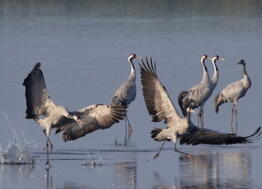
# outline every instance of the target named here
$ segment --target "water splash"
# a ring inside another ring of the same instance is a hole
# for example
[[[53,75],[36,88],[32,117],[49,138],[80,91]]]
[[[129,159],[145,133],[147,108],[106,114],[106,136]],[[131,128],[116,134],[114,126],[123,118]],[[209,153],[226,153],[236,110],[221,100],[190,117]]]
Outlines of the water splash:
[[[11,142],[7,145],[7,147],[4,151],[0,146],[0,164],[34,164],[34,159],[30,154],[26,146],[27,146],[27,141],[24,133],[22,132],[23,141],[18,136],[16,130],[13,123],[12,122],[9,118],[9,116],[5,113],[3,113],[3,115],[6,120],[10,130],[11,130],[13,140],[12,138]]]
[[[23,149],[19,148],[19,145],[15,144],[9,144],[6,151],[4,152],[0,152],[0,164],[17,164],[15,165],[24,164],[34,164],[34,158],[27,152]]]

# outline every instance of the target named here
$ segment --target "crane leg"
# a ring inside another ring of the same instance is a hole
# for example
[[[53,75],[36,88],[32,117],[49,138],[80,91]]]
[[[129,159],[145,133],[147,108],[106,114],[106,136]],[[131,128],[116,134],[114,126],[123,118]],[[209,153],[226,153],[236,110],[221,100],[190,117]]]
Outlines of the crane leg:
[[[238,130],[238,120],[237,111],[237,107],[235,104],[235,123],[236,121],[235,126],[235,134],[237,134]]]
[[[124,145],[127,146],[127,121],[125,116],[124,120],[125,124],[125,132]]]
[[[184,152],[177,149],[176,144],[175,142],[175,144],[174,151],[182,154],[188,157],[192,157],[192,155]]]
[[[126,113],[126,117],[128,124],[128,136],[131,136],[132,132],[133,132],[133,130],[129,121],[127,114]]]
[[[234,103],[232,107],[231,120],[231,132],[234,133],[234,128],[233,124],[235,111],[235,106]]]
[[[47,137],[49,145],[50,151],[52,151],[54,147],[49,137]]]
[[[200,117],[198,113],[197,125],[199,128]]]
[[[203,108],[201,107],[199,108],[198,119],[198,128],[200,123],[200,127],[203,128],[204,126],[204,122],[203,118],[204,120],[203,115],[204,111],[203,113]]]
[[[200,122],[201,113],[200,108],[198,114],[197,126],[199,127],[201,120]]]
[[[51,141],[50,139],[46,134],[45,130],[43,130],[44,135],[47,137],[47,142],[49,143],[48,148],[49,146],[49,151],[52,151],[54,147],[54,146]]]
[[[200,109],[201,112],[200,117],[201,124],[201,128],[204,128],[204,111],[202,106]]]
[[[163,141],[159,150],[154,156],[153,159],[155,159],[159,156],[162,149],[165,143],[165,141]]]

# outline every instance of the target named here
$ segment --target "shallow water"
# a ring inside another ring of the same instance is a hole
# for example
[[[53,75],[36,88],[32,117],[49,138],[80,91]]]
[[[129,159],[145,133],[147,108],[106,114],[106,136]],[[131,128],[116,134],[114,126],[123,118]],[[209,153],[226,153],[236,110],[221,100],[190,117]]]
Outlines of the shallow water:
[[[35,165],[6,166],[0,165],[0,188],[161,188],[262,188],[261,180],[261,140],[253,144],[224,147],[202,146],[191,147],[179,146],[182,150],[198,155],[191,159],[186,159],[173,152],[173,144],[169,143],[159,158],[153,161],[152,157],[161,145],[150,138],[150,130],[154,127],[162,127],[164,123],[152,123],[144,105],[139,76],[137,78],[138,91],[136,100],[130,106],[128,112],[134,131],[127,147],[113,144],[124,144],[124,122],[119,123],[107,130],[95,132],[73,142],[64,143],[59,135],[52,134],[51,138],[55,147],[51,157],[52,168],[48,174],[44,168],[45,160],[45,138],[39,126],[31,120],[25,120],[25,102],[23,80],[36,62],[42,62],[42,68],[51,97],[55,102],[73,110],[95,103],[109,103],[116,88],[127,78],[129,71],[127,55],[133,52],[140,56],[152,56],[157,62],[158,73],[175,103],[178,93],[196,84],[201,78],[200,55],[207,54],[211,56],[217,54],[227,60],[220,64],[220,79],[214,94],[218,93],[225,85],[241,78],[241,68],[235,64],[243,57],[247,63],[247,69],[253,84],[247,94],[239,103],[239,135],[250,135],[262,122],[260,108],[262,104],[261,52],[262,46],[262,2],[257,0],[197,1],[168,0],[162,1],[154,0],[146,1],[93,1],[81,0],[76,2],[67,0],[37,1],[2,0],[0,6],[0,84],[2,88],[0,95],[0,123],[1,127],[0,148],[2,153],[10,143],[22,145],[35,159]],[[219,114],[214,114],[213,97],[205,104],[205,127],[226,132],[230,131],[230,120],[231,104],[222,105]],[[207,66],[211,70],[211,65]]]

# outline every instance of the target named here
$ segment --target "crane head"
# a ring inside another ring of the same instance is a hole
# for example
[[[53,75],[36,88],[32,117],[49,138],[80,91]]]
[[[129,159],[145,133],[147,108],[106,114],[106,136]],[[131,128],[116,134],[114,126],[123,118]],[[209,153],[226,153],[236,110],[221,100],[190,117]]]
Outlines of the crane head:
[[[238,64],[242,64],[241,65],[245,66],[246,64],[244,59],[241,59],[240,62],[236,63]]]
[[[142,59],[142,57],[135,55],[137,54],[132,53],[128,55],[128,60],[129,62],[136,58]]]
[[[216,63],[217,60],[224,61],[225,61],[225,59],[221,57],[218,56],[220,55],[215,55],[214,57],[209,59],[210,60]]]
[[[204,60],[208,59],[208,56],[206,54],[201,57],[201,62],[206,61]]]
[[[128,60],[130,60],[136,58],[136,54],[132,53],[128,55]]]

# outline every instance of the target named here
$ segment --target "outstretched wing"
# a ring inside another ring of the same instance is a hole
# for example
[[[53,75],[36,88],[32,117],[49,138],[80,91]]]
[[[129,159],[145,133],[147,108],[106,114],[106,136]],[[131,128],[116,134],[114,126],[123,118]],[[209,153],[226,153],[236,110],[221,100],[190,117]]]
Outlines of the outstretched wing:
[[[152,121],[157,122],[164,120],[168,125],[170,127],[172,126],[171,122],[181,119],[167,92],[165,88],[161,83],[157,75],[156,70],[156,64],[152,62],[152,57],[149,62],[147,58],[146,57],[145,63],[142,59],[142,63],[140,65],[141,78],[143,94],[144,98],[149,114],[152,115]]]
[[[261,127],[257,127],[259,128],[252,134],[244,137],[233,134],[223,133],[217,131],[206,129],[201,129],[195,126],[192,126],[188,132],[184,135],[182,136],[180,140],[180,144],[193,145],[203,144],[220,145],[226,145],[242,143],[251,143],[255,140],[259,138],[262,134]]]
[[[70,112],[71,115],[77,116],[79,120],[80,119],[83,124],[84,125],[80,126],[73,120],[63,117],[57,124],[52,126],[58,128],[56,132],[57,133],[63,131],[63,138],[65,142],[69,140],[74,140],[87,134],[99,129],[106,129],[110,127],[115,123],[117,123],[121,120],[123,119],[126,114],[126,108],[122,106],[117,106],[103,105],[95,104],[97,105],[92,105],[82,109],[76,112]]]
[[[42,63],[37,63],[34,67],[33,69],[24,80],[23,85],[24,85],[26,89],[25,93],[26,99],[27,108],[26,111],[26,118],[29,119],[34,119],[41,115],[47,115],[48,113],[47,109],[54,105],[53,101],[50,98],[48,94],[48,90],[47,90],[44,77],[42,72],[40,68],[41,64]]]

